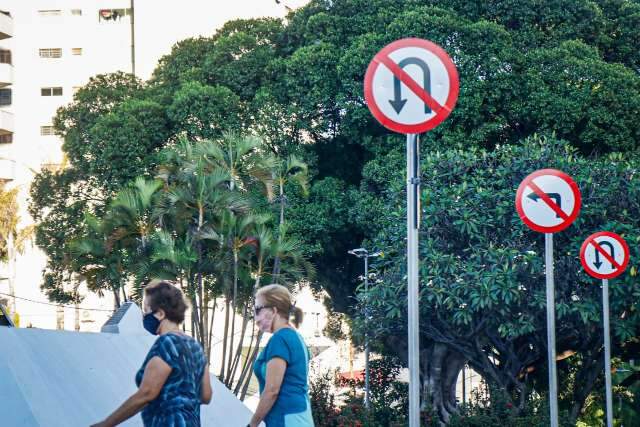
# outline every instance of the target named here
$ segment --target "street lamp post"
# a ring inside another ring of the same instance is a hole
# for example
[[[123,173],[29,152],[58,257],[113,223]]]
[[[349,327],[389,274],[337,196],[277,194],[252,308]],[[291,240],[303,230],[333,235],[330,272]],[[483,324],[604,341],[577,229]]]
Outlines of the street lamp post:
[[[364,315],[365,313],[365,407],[368,411],[370,407],[369,362],[369,340],[368,331],[369,309],[368,278],[368,259],[372,257],[378,257],[382,255],[382,252],[369,253],[365,248],[358,248],[357,249],[349,250],[348,253],[364,260],[365,302]]]

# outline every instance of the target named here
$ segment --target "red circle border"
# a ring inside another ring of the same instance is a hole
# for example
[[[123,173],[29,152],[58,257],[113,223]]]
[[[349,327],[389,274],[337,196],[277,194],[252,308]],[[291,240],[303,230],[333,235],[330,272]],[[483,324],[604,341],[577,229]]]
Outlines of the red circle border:
[[[522,181],[518,188],[516,195],[516,209],[522,221],[532,230],[544,233],[553,233],[561,231],[570,226],[576,220],[581,208],[581,194],[577,185],[570,176],[561,171],[554,169],[541,169],[530,174]],[[570,187],[575,199],[574,209],[569,218],[557,226],[549,227],[540,226],[529,219],[525,214],[522,205],[522,196],[527,185],[534,179],[544,175],[550,175],[558,177],[565,181]]]
[[[611,279],[617,277],[625,271],[629,262],[630,254],[630,250],[625,240],[617,234],[612,232],[602,231],[590,235],[582,244],[580,252],[580,261],[587,274],[595,278],[602,279]],[[620,269],[608,274],[604,274],[598,273],[589,268],[588,264],[586,262],[586,250],[591,241],[602,236],[610,237],[619,242],[623,247],[625,255]]]
[[[375,118],[384,126],[390,130],[405,134],[415,134],[425,132],[433,129],[443,122],[449,115],[454,108],[459,94],[459,77],[454,63],[444,49],[432,42],[424,39],[414,38],[407,38],[395,41],[387,45],[374,56],[367,69],[365,74],[364,85],[364,92],[365,100],[370,111]],[[398,49],[407,47],[417,47],[426,49],[437,56],[442,62],[449,76],[450,84],[449,94],[445,103],[440,110],[434,117],[422,123],[411,125],[403,124],[395,121],[386,116],[378,107],[373,96],[373,92],[372,83],[375,72],[380,64],[377,58],[381,56],[387,56],[392,52]]]

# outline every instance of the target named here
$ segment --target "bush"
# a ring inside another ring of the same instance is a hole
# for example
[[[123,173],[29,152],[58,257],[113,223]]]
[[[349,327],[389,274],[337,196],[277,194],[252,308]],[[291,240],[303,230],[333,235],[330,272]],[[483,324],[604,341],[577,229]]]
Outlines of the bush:
[[[408,393],[407,384],[396,381],[400,368],[398,361],[393,358],[385,357],[381,359],[370,361],[370,388],[371,410],[367,412],[364,406],[364,380],[355,380],[335,381],[335,385],[349,388],[344,404],[337,405],[335,396],[331,393],[332,375],[328,372],[312,381],[310,385],[310,397],[314,420],[316,425],[324,427],[377,427],[404,426],[406,422],[406,417],[408,405]]]
[[[490,399],[487,394],[476,393],[470,403],[460,406],[460,411],[452,417],[448,425],[450,427],[546,427],[550,425],[550,421],[548,401],[547,397],[530,397],[528,402],[520,409],[513,404],[503,392],[493,392]],[[560,413],[559,425],[565,427],[573,426],[566,413]]]

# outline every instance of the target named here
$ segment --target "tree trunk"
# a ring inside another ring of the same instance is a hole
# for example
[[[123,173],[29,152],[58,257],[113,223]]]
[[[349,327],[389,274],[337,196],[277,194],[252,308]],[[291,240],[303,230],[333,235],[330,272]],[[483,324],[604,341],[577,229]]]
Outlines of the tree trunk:
[[[223,347],[221,365],[219,377],[220,381],[224,381],[225,376],[226,358],[227,349],[229,321],[230,311],[229,295],[227,293],[227,297],[225,299],[225,318],[223,338]]]
[[[240,360],[242,353],[242,346],[244,342],[244,336],[245,336],[248,323],[247,314],[247,305],[245,305],[243,312],[243,318],[239,340],[231,368],[230,375],[230,385],[233,384],[233,380],[237,371],[238,365],[240,364]]]
[[[256,344],[250,358],[248,360],[248,367],[252,366],[257,356],[258,351],[260,347],[259,344],[264,333],[260,332],[257,337]],[[244,400],[246,396],[247,391],[249,383],[250,383],[251,375],[246,375],[240,398],[240,400]]]
[[[582,385],[573,389],[573,397],[570,409],[570,420],[572,424],[575,424],[587,398],[593,389],[599,376],[603,369],[603,357],[601,352],[595,352],[595,355],[587,354],[583,355],[583,366],[576,374],[576,379],[575,383]]]
[[[61,330],[65,329],[64,328],[64,309],[62,305],[58,303],[56,310],[56,329]]]
[[[116,311],[120,306],[120,298],[118,289],[112,289],[112,290],[114,297],[114,311]]]
[[[277,252],[274,258],[274,262],[272,276],[272,283],[276,284],[279,283],[280,268],[281,260]],[[280,182],[280,211],[279,226],[283,226],[284,221],[285,195],[284,194],[283,184]]]
[[[202,316],[202,324],[204,327],[204,340],[205,344],[202,348],[206,351],[208,350],[211,344],[209,340],[209,301],[210,303],[209,294],[204,288],[204,298],[202,304],[203,309]]]
[[[237,397],[241,387],[244,383],[246,375],[250,373],[251,364],[249,363],[250,355],[252,354],[255,336],[256,336],[255,331],[255,319],[252,319],[252,332],[250,340],[247,351],[247,354],[245,358],[241,369],[241,373],[237,383],[234,389],[234,393]]]
[[[224,382],[228,386],[226,387],[230,387],[232,381],[231,374],[231,369],[233,357],[233,353],[235,333],[235,327],[237,311],[238,282],[239,279],[238,274],[238,253],[235,249],[233,254],[234,260],[234,279],[233,286],[232,309],[231,331],[229,339],[229,356],[227,362],[227,377]]]
[[[206,350],[207,360],[210,361],[211,359],[212,340],[213,332],[213,327],[215,315],[215,311],[217,307],[217,299],[214,298],[213,303],[212,311],[208,329],[208,346]]]

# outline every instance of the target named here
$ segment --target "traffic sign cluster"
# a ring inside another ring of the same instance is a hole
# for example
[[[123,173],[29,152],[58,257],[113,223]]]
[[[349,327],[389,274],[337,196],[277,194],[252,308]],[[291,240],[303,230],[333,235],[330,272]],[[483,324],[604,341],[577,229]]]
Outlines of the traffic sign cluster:
[[[516,209],[523,222],[533,230],[545,233],[545,258],[547,281],[547,321],[549,365],[550,402],[551,422],[553,427],[558,426],[556,361],[555,352],[555,320],[553,270],[553,233],[564,230],[577,218],[581,205],[581,196],[578,187],[570,177],[561,171],[550,169],[544,169],[532,173],[523,180],[516,193]],[[605,357],[605,378],[607,426],[613,427],[610,349],[608,279],[616,277],[623,273],[629,263],[629,247],[621,236],[606,230],[590,235],[581,246],[580,255],[581,264],[589,275],[602,280],[603,290],[603,318]]]
[[[419,157],[418,134],[431,130],[443,122],[455,107],[459,93],[459,81],[455,64],[443,49],[430,41],[416,38],[406,38],[387,45],[374,56],[367,69],[364,81],[364,94],[367,105],[373,116],[386,128],[399,133],[407,134],[407,266],[408,302],[409,427],[419,427],[419,382],[419,322],[418,309],[419,299],[418,280],[419,176]],[[545,253],[549,379],[551,427],[558,427],[557,385],[555,343],[555,305],[553,267],[553,234],[569,227],[579,215],[582,200],[578,186],[566,173],[553,169],[543,169],[530,174],[521,182],[516,195],[516,209],[523,222],[534,231],[545,233]],[[580,254],[582,265],[589,275],[603,280],[603,300],[605,339],[605,370],[607,390],[607,413],[608,427],[612,427],[608,302],[608,280],[622,274],[629,261],[629,248],[623,239],[614,233],[603,231],[589,236],[582,246]]]

